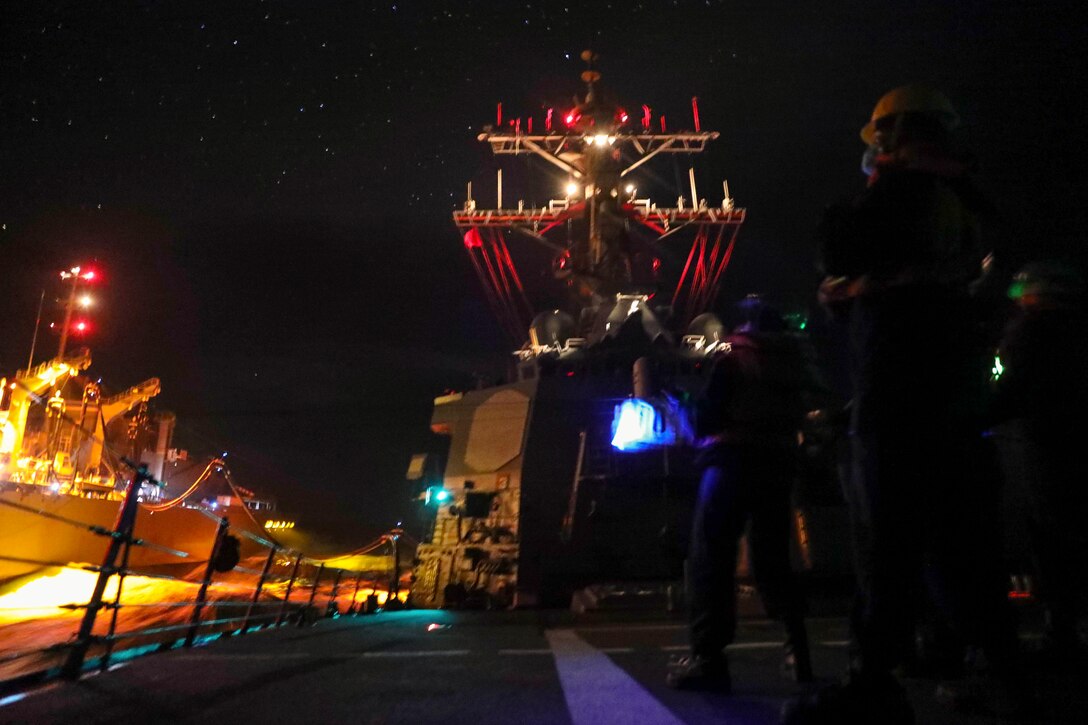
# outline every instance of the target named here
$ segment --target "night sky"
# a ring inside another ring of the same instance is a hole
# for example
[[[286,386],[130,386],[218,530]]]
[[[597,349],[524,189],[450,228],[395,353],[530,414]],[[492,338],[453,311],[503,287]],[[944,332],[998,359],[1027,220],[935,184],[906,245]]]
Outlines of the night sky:
[[[927,81],[947,91],[964,119],[963,140],[979,157],[982,182],[1000,210],[989,234],[1009,269],[1034,256],[1080,257],[1085,224],[1084,73],[1085,28],[1068,3],[922,2],[796,2],[780,13],[764,2],[557,2],[137,2],[12,3],[0,28],[0,364],[7,375],[25,364],[40,290],[47,287],[46,321],[57,318],[57,270],[93,260],[102,277],[90,336],[96,372],[113,391],[158,375],[164,391],[154,404],[180,416],[176,444],[204,454],[226,450],[239,484],[277,497],[285,513],[353,544],[411,514],[403,476],[411,453],[434,445],[427,428],[433,396],[501,371],[510,349],[491,318],[449,215],[472,178],[481,206],[493,206],[495,161],[475,137],[502,101],[507,117],[537,115],[578,93],[579,51],[591,45],[600,55],[604,83],[632,109],[648,103],[675,127],[690,126],[690,97],[699,96],[702,127],[723,133],[697,167],[701,186],[715,203],[725,176],[738,204],[750,210],[722,301],[759,289],[793,306],[809,304],[814,286],[812,230],[824,205],[861,189],[859,130],[881,93],[904,82]],[[666,162],[639,178],[640,189],[668,206],[686,189],[686,162]],[[515,159],[504,197],[544,202],[549,188],[516,188],[527,168]],[[45,334],[38,350],[55,350],[56,338]]]

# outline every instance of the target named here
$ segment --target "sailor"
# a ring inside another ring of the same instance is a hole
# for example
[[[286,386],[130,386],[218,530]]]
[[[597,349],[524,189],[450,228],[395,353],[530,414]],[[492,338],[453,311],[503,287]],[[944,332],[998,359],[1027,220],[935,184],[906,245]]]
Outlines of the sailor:
[[[804,617],[806,602],[790,567],[791,490],[797,475],[797,439],[807,408],[804,392],[814,386],[797,340],[786,332],[784,320],[758,296],[752,294],[739,304],[742,321],[724,341],[724,353],[715,360],[706,390],[699,403],[695,434],[699,435],[701,475],[688,555],[691,655],[671,664],[666,682],[674,688],[729,692],[732,683],[724,648],[733,641],[736,624],[735,576],[739,541],[747,526],[751,569],[767,613],[783,622],[786,630],[786,664],[798,681],[810,681],[812,674]]]
[[[971,183],[969,159],[953,150],[952,133],[959,121],[955,110],[944,94],[922,85],[895,88],[880,99],[861,135],[867,146],[862,166],[869,179],[866,191],[853,202],[829,208],[819,229],[824,277],[818,297],[845,319],[849,329],[853,390],[851,409],[851,464],[845,492],[855,531],[857,587],[849,684],[823,691],[815,698],[786,704],[786,722],[913,723],[913,711],[891,670],[912,658],[918,601],[924,590],[966,642],[996,641],[1005,584],[997,571],[982,572],[976,555],[985,538],[972,528],[986,482],[980,479],[982,411],[986,393],[986,354],[971,292],[981,276],[988,255],[980,231],[987,207]]]

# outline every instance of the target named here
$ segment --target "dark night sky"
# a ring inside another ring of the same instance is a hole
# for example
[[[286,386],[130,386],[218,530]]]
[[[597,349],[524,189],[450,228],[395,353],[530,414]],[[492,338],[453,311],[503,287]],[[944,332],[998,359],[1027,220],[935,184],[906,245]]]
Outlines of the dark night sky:
[[[403,475],[410,454],[427,446],[430,399],[447,387],[465,387],[474,371],[491,371],[509,350],[492,322],[448,215],[473,177],[483,205],[491,205],[494,162],[474,139],[501,100],[508,116],[535,113],[577,92],[578,52],[591,44],[601,55],[605,81],[631,109],[647,103],[677,126],[689,124],[690,96],[699,96],[703,126],[723,133],[699,168],[701,188],[713,190],[724,175],[737,202],[750,210],[724,296],[763,289],[794,305],[809,302],[814,280],[811,231],[824,205],[861,187],[859,130],[883,90],[916,79],[942,87],[962,111],[965,141],[980,157],[983,181],[1002,211],[991,237],[1011,265],[1033,256],[1077,255],[1086,221],[1083,136],[1085,27],[1066,4],[971,2],[796,2],[780,13],[764,2],[625,2],[581,4],[526,2],[135,2],[80,2],[24,3],[6,11],[0,35],[0,266],[0,364],[9,373],[25,363],[38,295],[60,269],[95,258],[104,276],[92,337],[96,372],[116,390],[156,374],[164,383],[157,406],[179,413],[178,443],[195,451],[230,450],[239,482],[278,497],[286,510],[351,544],[409,513]],[[639,184],[664,204],[679,194],[667,162]]]

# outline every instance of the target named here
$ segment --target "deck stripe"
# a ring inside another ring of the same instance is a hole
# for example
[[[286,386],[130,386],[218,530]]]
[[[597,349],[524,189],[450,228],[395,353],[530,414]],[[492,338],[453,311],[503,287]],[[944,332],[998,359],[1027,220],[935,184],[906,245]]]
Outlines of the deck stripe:
[[[498,654],[503,655],[551,655],[553,650],[546,648],[540,648],[538,649],[502,649],[498,650]]]
[[[749,650],[772,649],[782,647],[783,643],[779,641],[758,641],[756,642],[740,642],[727,645],[726,651]],[[690,645],[669,645],[660,647],[661,650],[669,652],[676,651],[689,651]]]
[[[557,670],[573,725],[627,725],[634,722],[643,725],[682,725],[682,721],[657,700],[605,654],[582,640],[572,629],[549,630],[545,633],[554,655]]]
[[[436,650],[414,651],[382,651],[366,652],[362,653],[362,657],[367,658],[405,658],[439,656],[463,656],[469,654],[469,650],[462,649],[460,650]]]

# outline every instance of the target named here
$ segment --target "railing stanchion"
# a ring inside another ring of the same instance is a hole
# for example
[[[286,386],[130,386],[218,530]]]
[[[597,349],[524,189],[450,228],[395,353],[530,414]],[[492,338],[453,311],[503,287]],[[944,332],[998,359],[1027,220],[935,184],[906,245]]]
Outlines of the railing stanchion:
[[[289,606],[290,598],[295,581],[296,581],[303,554],[300,552],[296,558],[293,568],[292,573],[287,585],[283,601],[275,623],[276,627],[282,624]]]
[[[299,628],[305,626],[306,620],[306,613],[312,608],[320,582],[320,580],[325,568],[324,562],[321,562],[314,578],[313,584],[307,604],[306,608],[299,620],[298,624]]]
[[[350,610],[354,617],[359,611],[359,607],[357,603],[357,598],[362,578],[363,572],[359,571],[355,580],[354,588],[352,598],[352,604]]]
[[[194,643],[203,609],[205,605],[207,590],[210,584],[214,571],[215,563],[219,553],[221,545],[229,526],[229,521],[227,517],[222,517],[219,522],[201,586],[198,592],[190,622],[190,626],[184,642],[184,647],[191,647]]]
[[[112,609],[110,623],[100,666],[101,671],[107,671],[114,646],[114,636],[116,632],[116,626],[119,612],[123,586],[127,572],[131,548],[131,536],[124,543],[121,565],[118,574],[117,590]]]
[[[93,629],[97,614],[102,605],[102,600],[108,580],[115,572],[115,566],[118,554],[124,541],[131,538],[138,509],[138,493],[144,482],[148,482],[153,480],[146,466],[141,465],[136,471],[127,491],[114,527],[114,534],[110,539],[96,583],[82,620],[73,646],[62,669],[61,676],[67,679],[78,679],[82,671],[83,663],[91,643]]]
[[[247,610],[244,618],[240,634],[245,635],[248,630],[251,617],[254,609],[258,604],[263,587],[266,582],[278,548],[274,547],[270,550],[254,592],[253,597]]]
[[[332,587],[330,599],[326,608],[325,617],[333,616],[334,612],[337,616],[339,613],[338,607],[336,601],[337,599],[340,581],[343,574],[343,569],[337,569],[337,573]]]

